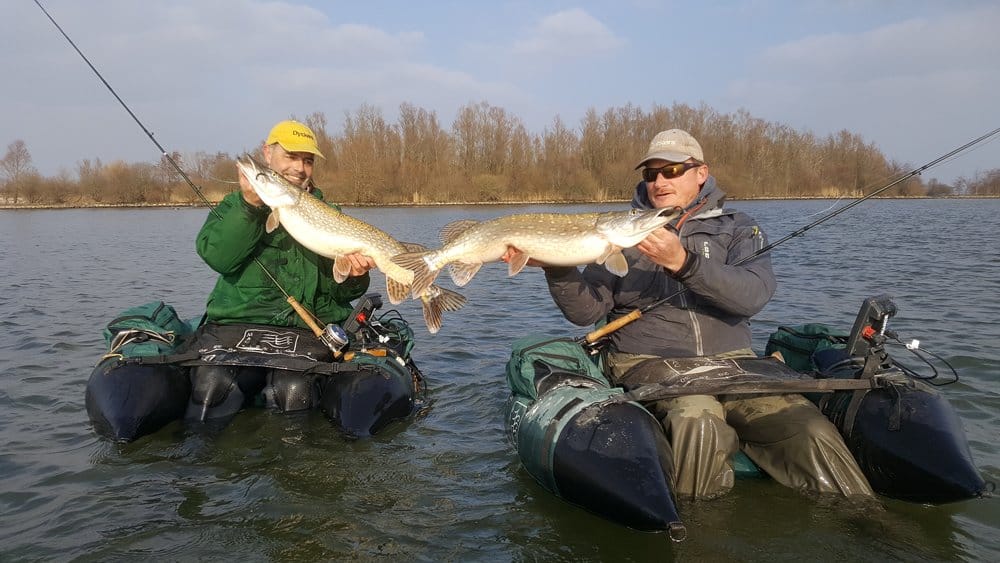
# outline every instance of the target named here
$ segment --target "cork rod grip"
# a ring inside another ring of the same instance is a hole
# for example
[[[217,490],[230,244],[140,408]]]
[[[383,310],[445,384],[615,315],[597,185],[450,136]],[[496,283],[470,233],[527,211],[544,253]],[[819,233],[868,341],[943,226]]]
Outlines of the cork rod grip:
[[[630,313],[615,320],[598,329],[587,334],[585,338],[586,342],[592,344],[601,338],[640,318],[642,314],[641,310],[637,309]]]

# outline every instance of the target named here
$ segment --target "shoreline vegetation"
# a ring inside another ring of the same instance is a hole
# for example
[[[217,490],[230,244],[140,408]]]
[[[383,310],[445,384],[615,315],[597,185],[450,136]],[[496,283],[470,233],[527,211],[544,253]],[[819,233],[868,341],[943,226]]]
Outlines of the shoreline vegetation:
[[[657,131],[678,127],[692,133],[707,151],[711,172],[732,200],[769,199],[856,199],[869,194],[913,170],[915,166],[888,160],[877,146],[846,130],[822,137],[754,117],[744,110],[724,115],[706,106],[656,105],[647,110],[630,104],[600,112],[591,108],[576,126],[569,126],[557,115],[541,133],[530,133],[520,118],[499,107],[481,101],[461,107],[450,127],[444,127],[435,113],[404,102],[394,123],[386,120],[379,109],[366,104],[346,115],[340,132],[330,132],[324,113],[317,112],[300,119],[311,128],[326,159],[318,161],[314,177],[328,200],[347,206],[405,206],[615,202],[630,196],[640,178],[634,166]],[[62,170],[55,178],[38,174],[26,143],[15,139],[0,160],[0,208],[163,207],[201,206],[221,200],[236,184],[235,156],[223,152],[161,155],[158,162],[103,162],[98,158],[78,162],[75,171]],[[957,179],[951,186],[916,174],[893,188],[888,197],[1000,197],[1000,168]],[[198,188],[198,195],[177,170],[178,166]]]

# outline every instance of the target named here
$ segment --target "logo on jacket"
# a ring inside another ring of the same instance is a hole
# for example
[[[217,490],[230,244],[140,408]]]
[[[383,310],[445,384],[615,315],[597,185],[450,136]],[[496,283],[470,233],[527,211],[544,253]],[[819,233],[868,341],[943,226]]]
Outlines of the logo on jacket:
[[[704,241],[703,244],[703,249],[702,254],[705,259],[710,259],[710,245],[708,241]]]

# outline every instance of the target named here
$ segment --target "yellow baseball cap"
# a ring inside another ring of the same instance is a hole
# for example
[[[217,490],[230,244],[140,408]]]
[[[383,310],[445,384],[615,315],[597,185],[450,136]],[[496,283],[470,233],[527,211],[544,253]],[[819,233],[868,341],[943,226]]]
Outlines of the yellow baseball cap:
[[[288,152],[308,152],[325,159],[324,155],[319,151],[315,134],[305,125],[295,120],[287,120],[278,123],[271,130],[265,142],[266,145],[277,143]]]

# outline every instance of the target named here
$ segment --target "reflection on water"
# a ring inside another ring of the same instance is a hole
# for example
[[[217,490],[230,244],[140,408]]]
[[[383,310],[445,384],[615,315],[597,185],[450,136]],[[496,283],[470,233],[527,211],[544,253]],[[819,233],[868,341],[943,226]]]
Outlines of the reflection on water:
[[[189,428],[177,423],[125,447],[98,440],[90,429],[83,404],[85,380],[104,347],[100,329],[119,310],[161,298],[187,317],[199,316],[215,276],[192,251],[205,210],[0,211],[0,258],[9,269],[0,304],[0,560],[13,559],[203,559],[256,559],[583,560],[997,560],[1000,506],[989,499],[933,508],[882,499],[880,510],[853,506],[843,499],[809,498],[767,480],[740,481],[733,493],[717,501],[681,504],[690,539],[674,545],[663,534],[636,533],[599,519],[543,491],[521,467],[503,434],[501,410],[508,393],[502,371],[513,339],[531,333],[578,336],[585,331],[566,322],[550,302],[541,272],[531,269],[509,279],[502,264],[488,264],[462,292],[471,301],[462,311],[447,314],[439,334],[427,335],[415,301],[398,306],[417,334],[416,359],[428,379],[428,407],[419,419],[393,425],[371,440],[346,441],[317,413],[289,416],[259,410],[243,412],[222,431]],[[1000,200],[981,201],[870,201],[777,248],[772,255],[779,278],[778,295],[753,322],[757,350],[778,325],[822,322],[848,328],[865,296],[891,294],[901,309],[890,325],[904,341],[914,338],[955,365],[962,380],[944,391],[963,419],[975,460],[988,480],[1000,481],[1000,455],[994,442],[1000,404],[999,252],[993,240]],[[572,212],[620,208],[609,206],[395,208],[346,210],[403,240],[436,246],[438,229],[452,220],[543,210]],[[735,202],[758,219],[773,241],[796,230],[830,207],[830,201]],[[377,273],[371,287],[379,291],[385,283]]]

